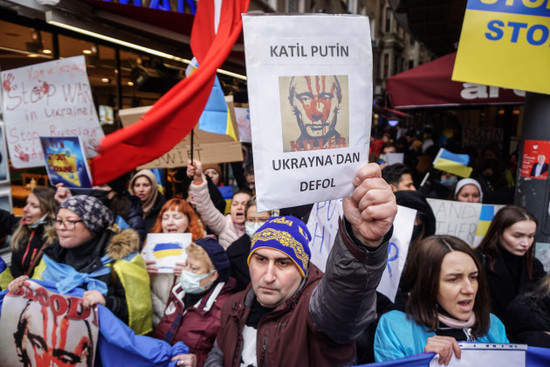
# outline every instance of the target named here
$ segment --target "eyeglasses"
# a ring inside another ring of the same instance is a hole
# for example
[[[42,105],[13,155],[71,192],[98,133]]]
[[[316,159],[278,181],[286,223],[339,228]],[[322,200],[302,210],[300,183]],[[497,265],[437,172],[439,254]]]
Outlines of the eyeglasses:
[[[76,223],[83,222],[82,220],[69,220],[55,219],[54,222],[56,227],[59,228],[62,226],[66,229],[68,230],[72,230],[75,228],[76,224]]]

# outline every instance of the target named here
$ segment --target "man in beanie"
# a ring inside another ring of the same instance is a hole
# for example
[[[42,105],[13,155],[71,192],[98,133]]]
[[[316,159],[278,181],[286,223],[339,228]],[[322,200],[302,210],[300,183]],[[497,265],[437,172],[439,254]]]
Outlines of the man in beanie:
[[[252,282],[245,290],[234,295],[225,304],[221,318],[221,328],[213,348],[204,366],[336,366],[351,365],[356,358],[354,339],[375,318],[376,290],[386,263],[387,253],[387,243],[391,236],[391,229],[396,210],[395,198],[390,187],[381,177],[380,167],[376,164],[367,164],[359,170],[353,182],[355,189],[351,197],[343,199],[344,217],[340,220],[338,233],[327,262],[325,275],[310,260],[311,252],[308,246],[311,236],[304,223],[294,217],[271,218],[254,234],[248,262]]]

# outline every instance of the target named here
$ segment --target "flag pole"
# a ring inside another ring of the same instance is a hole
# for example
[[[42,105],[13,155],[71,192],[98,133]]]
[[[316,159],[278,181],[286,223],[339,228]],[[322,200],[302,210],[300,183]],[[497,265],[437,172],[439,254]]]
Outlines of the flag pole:
[[[190,144],[190,148],[191,150],[190,155],[191,163],[193,166],[194,150],[194,129],[192,129],[191,131]]]

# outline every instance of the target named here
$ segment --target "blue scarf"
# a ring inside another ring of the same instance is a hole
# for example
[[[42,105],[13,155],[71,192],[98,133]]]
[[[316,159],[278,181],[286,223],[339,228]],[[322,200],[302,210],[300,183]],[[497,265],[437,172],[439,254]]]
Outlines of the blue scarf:
[[[65,294],[76,288],[86,284],[88,290],[97,290],[106,296],[108,291],[106,283],[95,278],[108,274],[112,271],[106,265],[113,260],[107,256],[105,256],[101,259],[103,267],[91,273],[81,273],[79,272],[69,265],[58,263],[49,258],[47,255],[43,255],[43,259],[46,265],[46,269],[43,271],[42,276],[43,280],[54,283],[61,294]]]

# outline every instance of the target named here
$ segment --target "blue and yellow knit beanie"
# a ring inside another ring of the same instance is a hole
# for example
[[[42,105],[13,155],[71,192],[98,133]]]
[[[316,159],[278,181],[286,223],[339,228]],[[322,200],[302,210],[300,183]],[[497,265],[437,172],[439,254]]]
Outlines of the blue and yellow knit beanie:
[[[256,250],[264,248],[277,250],[288,256],[296,265],[302,277],[306,275],[311,254],[309,247],[309,242],[311,239],[311,235],[304,222],[297,218],[292,216],[286,216],[284,217],[272,217],[256,231],[251,240],[251,249],[247,261],[248,264],[252,255]]]

